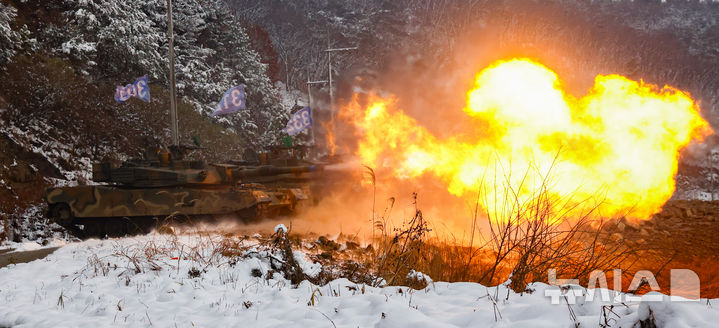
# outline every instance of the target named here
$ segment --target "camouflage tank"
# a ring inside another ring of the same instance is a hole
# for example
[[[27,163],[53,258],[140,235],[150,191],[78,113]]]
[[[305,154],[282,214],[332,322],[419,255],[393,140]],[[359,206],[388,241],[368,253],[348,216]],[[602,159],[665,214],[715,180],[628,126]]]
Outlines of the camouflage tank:
[[[86,235],[115,235],[145,231],[159,220],[170,218],[212,217],[229,214],[234,215],[245,221],[282,214],[291,214],[311,199],[310,187],[304,183],[314,171],[322,170],[322,165],[275,166],[271,165],[241,165],[241,163],[207,164],[201,161],[184,160],[185,153],[193,147],[172,146],[169,151],[159,151],[155,160],[132,160],[124,162],[117,168],[108,163],[93,163],[93,182],[105,184],[83,186],[48,188],[46,195],[49,217],[59,224],[75,230],[79,226]]]

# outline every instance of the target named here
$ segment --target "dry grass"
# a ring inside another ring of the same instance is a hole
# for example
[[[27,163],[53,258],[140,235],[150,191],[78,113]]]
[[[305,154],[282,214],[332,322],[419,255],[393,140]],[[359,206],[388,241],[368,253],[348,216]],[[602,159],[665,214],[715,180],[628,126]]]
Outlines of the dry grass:
[[[557,277],[564,279],[577,279],[584,285],[593,270],[608,271],[617,268],[627,269],[635,262],[634,253],[622,243],[614,242],[603,228],[605,220],[597,214],[599,203],[589,199],[579,204],[572,202],[572,195],[561,197],[550,192],[551,174],[543,174],[537,190],[529,195],[519,193],[523,186],[512,186],[506,176],[494,185],[505,190],[478,190],[476,201],[468,229],[470,239],[461,243],[452,237],[441,239],[438,234],[430,235],[429,223],[417,205],[415,193],[415,212],[401,227],[392,229],[387,226],[394,203],[392,198],[380,215],[373,212],[371,220],[374,236],[369,245],[361,248],[355,236],[341,236],[337,241],[321,236],[315,240],[280,230],[271,236],[258,238],[251,243],[244,237],[227,235],[221,236],[200,231],[192,232],[194,241],[190,244],[180,242],[181,236],[177,236],[169,229],[162,242],[149,241],[139,246],[117,246],[114,257],[124,260],[123,270],[128,276],[149,270],[160,270],[169,263],[160,263],[176,256],[178,271],[180,261],[192,261],[189,276],[198,278],[211,266],[234,265],[241,257],[263,257],[270,262],[273,271],[281,274],[295,286],[305,279],[320,286],[336,278],[346,278],[354,282],[375,285],[403,285],[418,289],[424,288],[429,282],[417,279],[409,273],[417,270],[438,281],[472,281],[488,286],[506,283],[517,292],[524,292],[529,282],[547,282],[549,269],[556,270]],[[292,253],[298,249],[307,253],[311,259],[323,265],[321,274],[311,277],[304,273]],[[108,273],[103,259],[92,258],[87,265],[95,275]],[[487,220],[488,229],[480,230],[480,220]],[[248,251],[250,245],[259,246],[263,251]],[[374,170],[367,168],[374,184]]]
[[[453,239],[429,238],[426,220],[419,209],[406,225],[389,235],[384,224],[391,210],[391,204],[378,219],[373,216],[374,227],[381,235],[373,240],[373,258],[366,260],[373,271],[375,282],[385,282],[389,284],[410,285],[414,283],[405,276],[412,269],[427,274],[435,280],[448,281],[472,281],[487,285],[495,285],[506,282],[517,292],[523,292],[529,282],[547,282],[549,269],[557,270],[557,277],[564,279],[579,279],[580,283],[586,283],[592,271],[597,270],[606,271],[617,268],[629,269],[637,254],[622,243],[613,241],[610,235],[601,228],[606,220],[599,215],[597,209],[602,202],[592,198],[577,203],[572,195],[559,196],[551,192],[551,169],[542,175],[536,167],[531,167],[520,180],[520,185],[512,185],[509,176],[495,177],[493,190],[479,190],[469,228],[469,243],[459,243]],[[480,230],[478,222],[485,218],[490,229]],[[525,182],[535,177],[535,188],[525,188]],[[535,190],[530,194],[520,194],[520,190]]]
[[[416,282],[412,279],[407,278],[410,271],[417,267],[423,256],[422,252],[425,236],[430,231],[421,211],[417,207],[416,199],[417,195],[415,193],[414,197],[415,213],[408,223],[390,239],[385,237],[378,243],[377,263],[375,284],[382,282],[391,285],[399,283],[406,285],[410,285]]]

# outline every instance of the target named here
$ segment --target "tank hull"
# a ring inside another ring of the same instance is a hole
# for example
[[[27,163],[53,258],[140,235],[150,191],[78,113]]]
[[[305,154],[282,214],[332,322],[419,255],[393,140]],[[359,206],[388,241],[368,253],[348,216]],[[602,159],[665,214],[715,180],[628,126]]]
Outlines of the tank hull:
[[[209,215],[233,213],[259,205],[272,202],[272,197],[263,190],[236,190],[230,187],[210,188],[193,188],[187,187],[165,188],[124,188],[112,186],[78,186],[76,187],[62,187],[49,189],[47,193],[47,202],[52,207],[61,204],[66,204],[70,211],[70,216],[74,218],[136,217],[153,216],[161,217],[175,215]]]
[[[167,222],[190,221],[218,218],[225,219],[231,215],[243,221],[250,221],[280,215],[291,215],[308,203],[312,204],[310,182],[315,177],[314,172],[323,170],[323,166],[307,165],[294,166],[250,165],[239,165],[231,163],[206,164],[200,161],[184,160],[183,147],[170,146],[172,153],[158,152],[158,159],[131,159],[118,166],[105,162],[93,164],[93,181],[99,185],[48,188],[46,192],[46,200],[48,204],[48,215],[53,221],[74,231],[82,230],[81,235],[119,235],[143,230],[155,224],[163,225]],[[87,228],[96,231],[89,234]]]

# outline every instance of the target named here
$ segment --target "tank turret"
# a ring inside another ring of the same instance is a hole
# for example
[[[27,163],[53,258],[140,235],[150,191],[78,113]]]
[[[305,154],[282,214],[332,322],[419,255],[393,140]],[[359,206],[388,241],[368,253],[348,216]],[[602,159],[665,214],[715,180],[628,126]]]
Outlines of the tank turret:
[[[244,178],[255,177],[275,176],[285,174],[296,174],[307,173],[323,169],[320,165],[278,166],[267,165],[259,166],[249,166],[233,164],[215,164],[207,165],[201,161],[184,160],[187,152],[199,148],[187,146],[172,146],[169,151],[158,151],[156,160],[141,160],[135,159],[123,162],[119,167],[114,167],[108,162],[97,163],[93,164],[93,181],[100,183],[109,183],[126,186],[141,187],[167,187],[194,184],[207,185],[234,184]]]

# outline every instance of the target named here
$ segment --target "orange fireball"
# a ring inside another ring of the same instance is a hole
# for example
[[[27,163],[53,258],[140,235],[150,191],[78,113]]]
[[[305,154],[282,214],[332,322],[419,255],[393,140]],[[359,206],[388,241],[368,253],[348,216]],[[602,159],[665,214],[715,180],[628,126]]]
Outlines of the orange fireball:
[[[658,211],[674,193],[679,151],[693,140],[700,140],[712,132],[707,123],[699,114],[698,106],[687,93],[667,86],[662,88],[616,75],[597,76],[593,88],[583,98],[575,98],[565,92],[558,76],[545,66],[528,59],[514,59],[495,63],[478,74],[473,89],[468,92],[465,112],[478,129],[471,133],[440,140],[397,107],[394,98],[373,96],[367,106],[360,105],[357,97],[342,109],[341,116],[355,127],[359,138],[356,153],[364,163],[379,169],[386,168],[398,179],[411,179],[430,173],[445,183],[449,192],[457,196],[491,192],[503,197],[511,193],[515,198],[530,198],[542,187],[553,195],[579,204],[589,199],[601,199],[600,213],[607,216],[629,213],[638,218],[647,218]]]

